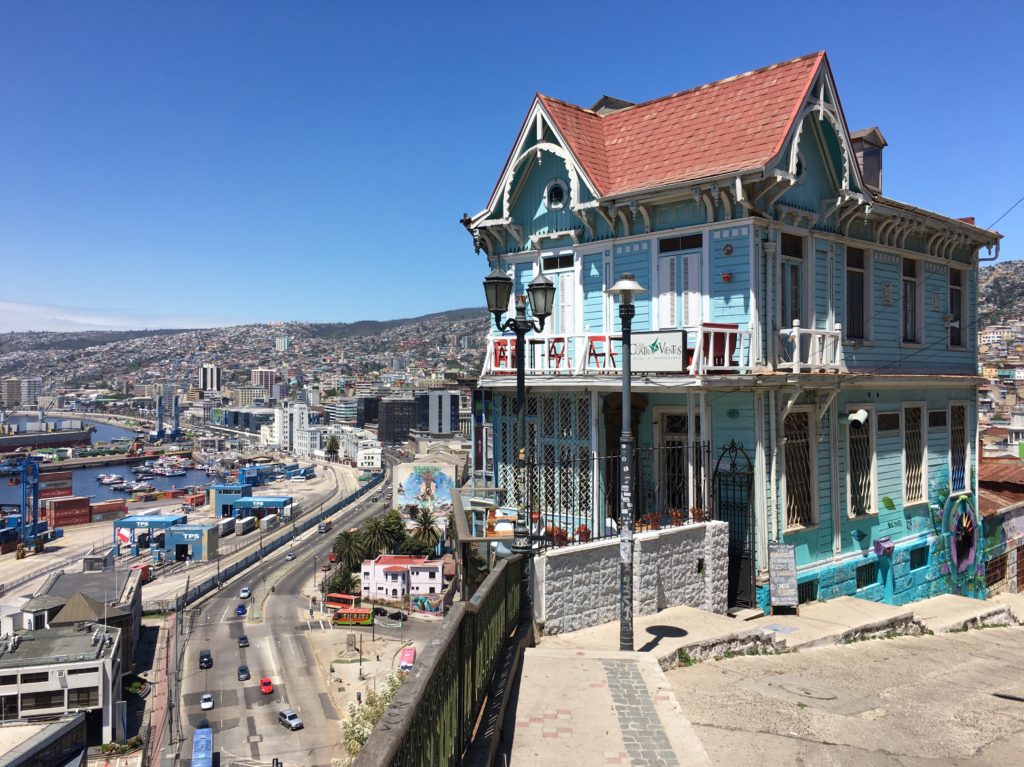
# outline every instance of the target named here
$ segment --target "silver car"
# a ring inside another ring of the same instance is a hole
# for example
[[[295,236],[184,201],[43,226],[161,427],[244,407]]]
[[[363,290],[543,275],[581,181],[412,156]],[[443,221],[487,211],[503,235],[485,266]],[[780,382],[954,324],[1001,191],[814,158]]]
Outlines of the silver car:
[[[291,730],[295,730],[302,729],[304,725],[300,717],[290,708],[287,708],[280,711],[278,718],[279,722]]]

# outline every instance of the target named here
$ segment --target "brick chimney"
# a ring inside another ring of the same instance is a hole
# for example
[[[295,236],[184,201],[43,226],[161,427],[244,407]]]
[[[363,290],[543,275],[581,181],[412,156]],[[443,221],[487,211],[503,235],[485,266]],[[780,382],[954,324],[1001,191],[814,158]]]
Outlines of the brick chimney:
[[[859,130],[851,133],[851,142],[865,185],[875,192],[882,194],[882,151],[887,143],[878,127],[871,128]]]

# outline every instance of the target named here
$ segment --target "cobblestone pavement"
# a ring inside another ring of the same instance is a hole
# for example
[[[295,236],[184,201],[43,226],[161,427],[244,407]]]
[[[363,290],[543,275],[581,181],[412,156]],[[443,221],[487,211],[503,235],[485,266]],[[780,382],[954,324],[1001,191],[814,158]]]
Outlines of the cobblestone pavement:
[[[653,767],[676,767],[679,763],[666,736],[643,677],[636,662],[631,660],[604,660],[603,665],[613,706],[617,717],[627,755],[633,765],[649,765]]]

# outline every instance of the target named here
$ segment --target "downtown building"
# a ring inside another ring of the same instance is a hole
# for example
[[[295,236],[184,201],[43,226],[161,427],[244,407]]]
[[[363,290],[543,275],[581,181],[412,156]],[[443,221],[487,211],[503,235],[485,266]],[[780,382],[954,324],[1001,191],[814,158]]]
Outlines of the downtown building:
[[[977,506],[976,327],[979,258],[998,246],[999,234],[883,195],[883,134],[877,127],[850,133],[827,57],[821,52],[638,105],[606,97],[588,109],[539,94],[528,111],[484,210],[462,221],[488,263],[479,265],[481,279],[492,267],[506,272],[521,295],[540,270],[556,285],[554,309],[543,330],[525,339],[527,483],[519,483],[516,470],[515,337],[490,332],[480,383],[492,402],[494,480],[511,507],[526,501],[542,520],[537,530],[559,543],[617,534],[622,396],[619,300],[606,291],[627,272],[647,291],[636,296],[632,346],[632,430],[637,443],[632,503],[638,529],[656,529],[709,518],[729,523],[729,606],[767,606],[769,543],[793,545],[801,602],[846,595],[897,604],[944,592],[985,595]]]

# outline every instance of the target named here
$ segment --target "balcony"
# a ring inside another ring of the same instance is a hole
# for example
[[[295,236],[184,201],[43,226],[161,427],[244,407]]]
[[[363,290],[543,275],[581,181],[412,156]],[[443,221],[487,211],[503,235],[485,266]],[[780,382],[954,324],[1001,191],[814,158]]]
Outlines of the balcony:
[[[525,373],[531,375],[620,375],[621,333],[588,333],[584,334],[556,334],[534,335],[526,338]],[[705,323],[681,329],[686,341],[686,358],[680,357],[678,374],[701,376],[709,374],[745,374],[751,371],[751,331],[731,324]],[[489,336],[482,375],[514,374],[516,370],[516,339],[512,336]]]
[[[782,370],[798,373],[839,373],[846,372],[842,348],[842,328],[838,323],[835,330],[821,330],[801,327],[799,320],[794,320],[793,327],[779,330],[780,360],[777,367]]]

